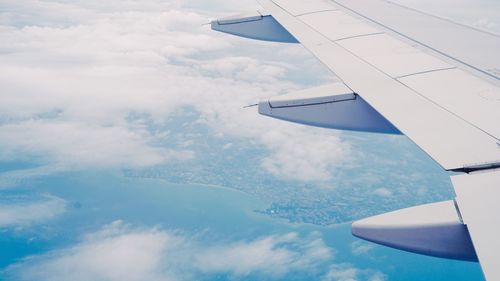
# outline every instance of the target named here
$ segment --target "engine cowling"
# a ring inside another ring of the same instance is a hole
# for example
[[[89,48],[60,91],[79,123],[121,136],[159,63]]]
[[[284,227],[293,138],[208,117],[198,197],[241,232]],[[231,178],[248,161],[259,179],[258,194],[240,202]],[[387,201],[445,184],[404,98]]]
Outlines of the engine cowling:
[[[403,209],[367,218],[357,221],[352,224],[352,234],[357,237],[386,246],[398,249],[421,254],[444,258],[471,261],[478,261],[477,257],[467,226],[462,222],[454,201],[451,200]]]

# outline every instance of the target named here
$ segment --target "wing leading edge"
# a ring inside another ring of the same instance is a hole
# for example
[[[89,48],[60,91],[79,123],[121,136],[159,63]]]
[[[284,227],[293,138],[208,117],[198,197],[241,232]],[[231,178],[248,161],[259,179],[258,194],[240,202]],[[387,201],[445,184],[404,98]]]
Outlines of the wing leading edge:
[[[414,39],[359,13],[345,1],[341,3],[318,0],[309,1],[291,0],[258,0],[277,24],[276,30],[285,29],[290,36],[288,42],[299,42],[341,79],[343,85],[309,90],[270,99],[259,104],[259,112],[264,115],[309,125],[361,131],[405,134],[446,170],[469,173],[452,178],[457,196],[456,200],[411,208],[366,219],[353,224],[353,234],[370,241],[405,250],[429,255],[473,261],[479,259],[487,280],[500,280],[499,262],[496,257],[500,251],[500,244],[492,237],[500,237],[500,221],[495,217],[500,209],[493,203],[499,194],[500,182],[500,172],[493,170],[500,166],[500,90],[496,76],[489,73],[483,75],[472,65],[463,62],[457,54],[448,55]],[[440,209],[449,216],[441,220],[433,219],[429,211]],[[489,36],[488,46],[500,46],[500,39]],[[483,199],[489,202],[476,209]],[[354,0],[354,7],[365,0]],[[447,21],[447,28],[458,28]],[[414,236],[414,230],[419,230],[420,236]],[[257,27],[252,33],[260,33]]]

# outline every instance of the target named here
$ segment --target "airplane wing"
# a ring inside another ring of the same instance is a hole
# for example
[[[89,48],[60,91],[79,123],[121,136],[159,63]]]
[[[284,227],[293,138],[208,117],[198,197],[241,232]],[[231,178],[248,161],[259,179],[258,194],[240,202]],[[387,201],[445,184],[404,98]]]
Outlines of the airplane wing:
[[[353,223],[353,234],[374,242],[409,251],[442,257],[473,261],[479,260],[487,280],[500,280],[500,218],[500,205],[496,202],[500,192],[500,82],[498,67],[500,63],[500,36],[439,18],[383,0],[337,0],[333,1],[313,0],[257,0],[266,10],[212,22],[212,29],[254,39],[292,43],[299,42],[340,78],[341,83],[323,86],[269,99],[259,103],[259,112],[264,115],[309,125],[340,129],[406,135],[446,170],[461,173],[451,178],[458,198],[449,201],[410,208],[369,218]]]

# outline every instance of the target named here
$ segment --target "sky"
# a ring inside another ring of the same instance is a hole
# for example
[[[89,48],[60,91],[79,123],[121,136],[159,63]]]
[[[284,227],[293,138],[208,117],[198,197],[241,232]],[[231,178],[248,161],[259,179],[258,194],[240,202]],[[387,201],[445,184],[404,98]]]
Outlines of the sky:
[[[416,272],[398,273],[390,256],[422,263],[420,270],[427,274],[440,268],[455,270],[456,278],[480,277],[478,266],[409,256],[356,240],[349,236],[347,222],[394,209],[453,198],[453,192],[447,174],[404,137],[361,134],[306,127],[259,116],[254,109],[242,108],[264,98],[335,81],[335,77],[298,44],[276,44],[252,41],[212,32],[207,24],[212,18],[260,8],[256,2],[218,0],[134,1],[0,0],[0,87],[0,230],[1,234],[0,277],[11,280],[239,280],[285,279],[362,280],[423,280]],[[495,32],[500,30],[497,1],[426,1],[400,0],[399,2]],[[337,240],[327,236],[329,232],[340,233]],[[205,201],[201,193],[218,205]]]

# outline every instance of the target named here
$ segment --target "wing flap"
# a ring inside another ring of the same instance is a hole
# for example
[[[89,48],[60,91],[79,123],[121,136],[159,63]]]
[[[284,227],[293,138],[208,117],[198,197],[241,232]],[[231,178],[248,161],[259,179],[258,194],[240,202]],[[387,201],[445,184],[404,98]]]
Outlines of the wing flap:
[[[458,69],[449,69],[446,70],[423,73],[406,77],[400,78],[399,81],[449,111],[488,134],[497,139],[500,139],[500,88],[494,86],[478,78]]]
[[[392,1],[382,0],[333,0],[338,7],[342,7],[357,15],[366,19],[381,29],[401,38],[417,44],[450,63],[466,68],[485,78],[496,84],[500,86],[500,57],[497,52],[500,48],[500,36],[495,34],[464,25],[417,10],[400,5]]]
[[[396,78],[419,73],[453,68],[453,66],[442,61],[408,44],[394,38],[386,34],[377,34],[369,36],[362,36],[339,41],[338,44],[344,48],[391,77]]]
[[[339,40],[347,38],[380,33],[380,31],[357,19],[347,15],[343,12],[338,10],[327,11],[307,14],[298,17],[301,21],[308,25],[322,34],[330,40]],[[325,22],[331,23],[325,26]],[[335,29],[331,27],[335,25]]]

